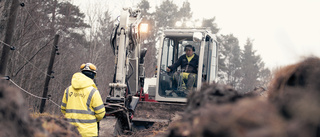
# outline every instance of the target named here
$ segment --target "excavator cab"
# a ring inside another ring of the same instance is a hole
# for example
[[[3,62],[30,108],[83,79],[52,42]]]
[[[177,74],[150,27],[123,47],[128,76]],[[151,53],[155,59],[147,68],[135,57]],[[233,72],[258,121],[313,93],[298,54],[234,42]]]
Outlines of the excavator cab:
[[[192,90],[186,88],[187,81],[182,77],[174,77],[174,73],[180,74],[183,70],[179,67],[175,70],[168,72],[166,71],[167,67],[177,62],[179,57],[185,53],[184,49],[186,45],[192,45],[195,49],[194,53],[199,56],[198,73],[197,73],[195,82],[193,86],[193,90],[200,90],[202,82],[210,83],[216,80],[217,74],[217,67],[218,59],[217,55],[218,45],[215,36],[205,29],[167,29],[162,32],[161,40],[159,50],[158,63],[157,82],[155,100],[159,101],[172,102],[186,102],[186,97],[188,93],[192,91]]]
[[[138,9],[124,8],[121,14],[119,22],[115,27],[110,38],[110,43],[115,55],[115,70],[113,82],[109,83],[110,91],[105,103],[106,115],[105,121],[109,127],[102,127],[109,131],[114,136],[120,135],[142,127],[146,128],[156,122],[169,122],[171,118],[175,117],[177,112],[181,112],[185,109],[186,95],[192,91],[184,91],[186,81],[180,80],[177,85],[173,83],[173,73],[167,73],[166,68],[176,62],[181,55],[184,54],[184,49],[186,45],[193,45],[196,54],[199,56],[198,71],[195,82],[192,88],[198,91],[200,90],[202,82],[206,82],[210,83],[216,80],[218,59],[217,55],[218,47],[216,37],[207,30],[203,28],[183,29],[168,28],[162,31],[160,38],[160,44],[158,47],[158,60],[157,64],[158,68],[156,80],[156,84],[152,81],[148,86],[148,90],[144,90],[145,83],[144,68],[144,61],[147,49],[140,49],[141,37],[142,29],[144,25],[141,22],[141,11]],[[175,72],[182,71],[179,67]]]

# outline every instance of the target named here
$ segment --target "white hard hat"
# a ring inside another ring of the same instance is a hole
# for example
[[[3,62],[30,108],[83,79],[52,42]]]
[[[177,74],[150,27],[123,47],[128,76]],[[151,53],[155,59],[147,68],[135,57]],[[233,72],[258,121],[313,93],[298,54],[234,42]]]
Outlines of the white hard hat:
[[[90,71],[96,73],[97,68],[96,67],[94,64],[90,63],[83,63],[80,67],[81,71],[86,71],[84,70]]]

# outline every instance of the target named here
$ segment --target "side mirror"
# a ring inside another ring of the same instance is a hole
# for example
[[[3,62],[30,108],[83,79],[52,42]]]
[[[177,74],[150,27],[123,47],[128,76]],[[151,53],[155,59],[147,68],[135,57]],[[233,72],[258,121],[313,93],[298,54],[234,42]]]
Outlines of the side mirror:
[[[193,41],[196,42],[200,42],[202,40],[203,36],[201,32],[194,32],[193,35]]]

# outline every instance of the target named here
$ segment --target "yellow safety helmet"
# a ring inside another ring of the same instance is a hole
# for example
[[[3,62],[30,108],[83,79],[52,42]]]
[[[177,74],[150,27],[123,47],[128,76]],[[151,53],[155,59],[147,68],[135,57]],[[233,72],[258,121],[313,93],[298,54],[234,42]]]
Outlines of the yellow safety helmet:
[[[93,72],[96,74],[97,69],[95,65],[91,63],[83,63],[80,67],[81,71],[85,71],[85,70]]]

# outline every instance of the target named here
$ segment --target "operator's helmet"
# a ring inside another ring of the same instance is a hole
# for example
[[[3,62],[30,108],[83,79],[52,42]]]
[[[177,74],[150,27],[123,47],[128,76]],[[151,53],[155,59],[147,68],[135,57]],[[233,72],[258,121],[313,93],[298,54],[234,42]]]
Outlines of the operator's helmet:
[[[96,70],[97,70],[95,65],[91,63],[85,63],[81,65],[80,68],[82,73],[88,77],[92,79],[94,79],[94,78],[96,75]]]
[[[192,49],[192,51],[195,51],[195,47],[191,45],[186,45],[184,49],[185,52],[187,48],[188,49]]]

